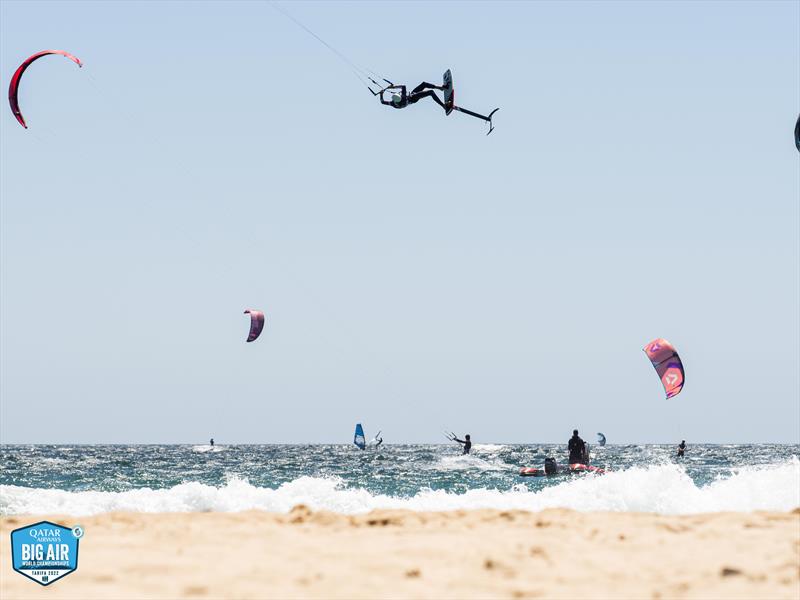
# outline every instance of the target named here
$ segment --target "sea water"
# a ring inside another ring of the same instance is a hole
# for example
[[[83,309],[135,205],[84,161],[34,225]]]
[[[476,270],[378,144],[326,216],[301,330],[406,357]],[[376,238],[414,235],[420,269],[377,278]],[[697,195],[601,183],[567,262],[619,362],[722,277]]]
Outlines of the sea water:
[[[113,511],[170,512],[261,510],[286,513],[296,504],[348,514],[386,508],[432,511],[487,508],[537,510],[562,507],[585,511],[640,511],[673,514],[762,510],[787,511],[800,507],[800,445],[690,445],[684,459],[675,459],[675,446],[647,445],[591,446],[591,463],[609,470],[604,476],[591,474],[528,478],[519,477],[519,467],[542,467],[546,456],[554,456],[562,465],[567,461],[564,445],[475,444],[470,455],[461,457],[459,445],[386,445],[361,451],[349,445],[108,445],[90,446],[0,445],[0,514],[91,514]]]

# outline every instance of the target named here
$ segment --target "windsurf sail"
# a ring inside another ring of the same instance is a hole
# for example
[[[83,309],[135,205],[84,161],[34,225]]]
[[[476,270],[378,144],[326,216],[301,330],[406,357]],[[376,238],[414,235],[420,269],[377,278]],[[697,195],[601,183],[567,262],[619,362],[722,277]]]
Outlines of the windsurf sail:
[[[603,433],[598,432],[597,434],[598,438],[598,444],[603,447],[606,443],[606,438]]]
[[[354,438],[353,443],[361,450],[365,450],[366,446],[366,440],[363,428],[361,424],[357,422],[355,429]]]
[[[668,399],[673,397],[680,393],[684,385],[685,379],[684,367],[680,358],[674,347],[666,340],[662,338],[657,338],[646,345],[643,349],[647,355],[660,378]]]

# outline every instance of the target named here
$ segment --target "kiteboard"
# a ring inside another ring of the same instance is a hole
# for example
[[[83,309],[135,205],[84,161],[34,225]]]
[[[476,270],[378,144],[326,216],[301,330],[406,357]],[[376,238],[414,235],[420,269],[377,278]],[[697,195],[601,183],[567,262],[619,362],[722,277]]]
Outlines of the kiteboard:
[[[449,115],[454,109],[454,92],[451,72],[449,68],[443,75],[443,91],[446,114]]]

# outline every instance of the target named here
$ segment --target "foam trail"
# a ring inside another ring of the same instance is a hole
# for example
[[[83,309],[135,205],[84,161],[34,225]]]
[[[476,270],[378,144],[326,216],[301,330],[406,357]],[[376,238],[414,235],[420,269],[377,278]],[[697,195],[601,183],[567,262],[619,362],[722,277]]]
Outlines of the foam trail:
[[[221,452],[227,449],[223,446],[215,445],[214,446],[208,445],[200,445],[196,446],[193,446],[192,449],[193,452],[201,453],[214,452]]]
[[[487,471],[498,471],[509,470],[509,466],[498,461],[494,461],[489,458],[481,458],[475,455],[463,455],[445,456],[428,468],[432,470],[445,471],[476,470]],[[513,470],[517,470],[514,466]]]
[[[569,508],[582,511],[654,512],[664,514],[684,514],[729,511],[747,512],[756,510],[789,511],[800,506],[800,462],[795,458],[786,464],[769,467],[747,467],[703,487],[697,487],[680,466],[672,464],[630,469],[601,476],[585,476],[536,491],[529,490],[526,484],[518,484],[507,490],[473,489],[461,494],[437,490],[424,490],[411,497],[398,497],[372,494],[364,489],[346,488],[340,478],[300,477],[275,489],[252,486],[247,480],[234,478],[219,487],[196,483],[186,483],[167,489],[156,490],[145,488],[122,492],[83,491],[76,492],[5,485],[0,487],[0,514],[55,514],[86,515],[117,511],[148,512],[227,512],[254,509],[285,514],[296,504],[305,504],[314,509],[349,514],[361,513],[376,509],[406,509],[418,511],[435,511],[490,508],[538,511],[548,508]]]
[[[495,454],[507,448],[507,445],[495,444],[474,444],[472,447],[472,453],[482,453]]]

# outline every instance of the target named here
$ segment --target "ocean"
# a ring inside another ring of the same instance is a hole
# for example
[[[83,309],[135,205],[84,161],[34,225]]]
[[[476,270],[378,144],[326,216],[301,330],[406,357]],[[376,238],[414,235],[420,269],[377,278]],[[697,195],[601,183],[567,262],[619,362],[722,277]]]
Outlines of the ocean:
[[[155,512],[191,512],[260,510],[286,513],[296,504],[347,514],[363,513],[375,509],[403,509],[430,511],[484,508],[538,510],[560,507],[584,511],[635,511],[675,514],[762,510],[787,511],[800,507],[800,445],[755,444],[741,445],[689,445],[685,459],[677,460],[673,445],[621,445],[591,446],[592,464],[608,469],[607,474],[561,475],[553,477],[522,478],[518,474],[520,467],[542,467],[545,457],[553,456],[563,465],[566,461],[565,445],[475,444],[471,455],[461,456],[457,445],[387,445],[362,451],[350,445],[218,445],[0,445],[0,515],[51,514],[89,515],[114,511]]]

